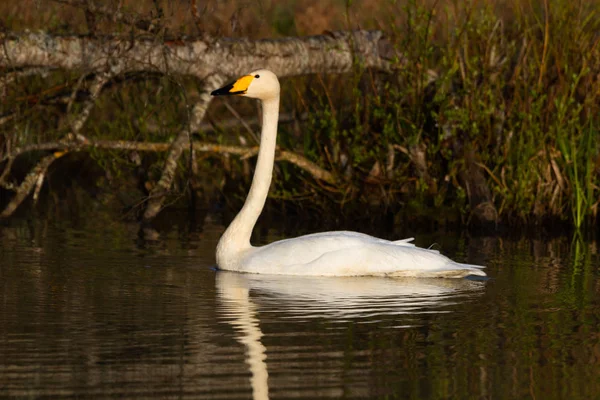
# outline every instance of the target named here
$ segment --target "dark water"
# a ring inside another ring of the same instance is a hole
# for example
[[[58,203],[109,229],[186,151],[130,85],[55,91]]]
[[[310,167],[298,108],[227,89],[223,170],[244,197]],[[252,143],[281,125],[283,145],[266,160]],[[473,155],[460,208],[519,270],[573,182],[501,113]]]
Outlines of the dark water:
[[[600,287],[598,245],[569,237],[547,240],[480,238],[440,233],[419,237],[418,244],[439,243],[441,251],[460,261],[487,264],[490,282],[443,280],[399,280],[372,278],[297,278],[258,276],[216,272],[210,268],[214,261],[214,249],[222,227],[209,221],[195,233],[173,226],[151,241],[138,238],[137,225],[120,222],[90,221],[84,224],[16,223],[0,229],[0,397],[51,398],[80,397],[250,399],[387,398],[418,399],[600,399]],[[272,240],[278,232],[269,232],[262,240]]]

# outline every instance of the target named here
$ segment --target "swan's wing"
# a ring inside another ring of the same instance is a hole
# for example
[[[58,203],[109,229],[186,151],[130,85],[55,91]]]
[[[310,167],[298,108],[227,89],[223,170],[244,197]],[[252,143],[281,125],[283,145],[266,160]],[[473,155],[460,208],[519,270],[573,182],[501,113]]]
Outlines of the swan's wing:
[[[267,265],[271,265],[275,268],[287,265],[300,264],[306,264],[313,261],[323,255],[332,252],[353,248],[367,248],[372,245],[381,245],[406,248],[415,246],[410,242],[414,238],[409,238],[393,242],[361,233],[349,231],[336,231],[332,232],[324,232],[306,235],[294,238],[286,239],[269,244],[261,247],[253,248],[248,258],[244,263],[246,266],[250,262],[255,265],[254,268],[267,268]],[[261,266],[257,264],[264,264]]]
[[[359,248],[380,242],[391,243],[368,235],[354,232],[342,231],[338,232],[325,232],[306,235],[274,242],[264,246],[253,248],[243,263],[243,271],[250,272],[273,273],[282,273],[287,266],[308,264],[325,254],[350,248]]]
[[[481,266],[462,264],[453,261],[437,251],[413,247],[397,246],[386,244],[373,244],[366,247],[345,249],[324,254],[319,258],[308,264],[300,266],[290,266],[289,270],[301,274],[308,272],[316,275],[321,270],[323,275],[340,276],[370,275],[379,276],[408,277],[434,277],[457,278],[473,275],[485,276]]]
[[[463,277],[469,275],[486,275],[478,267],[456,263],[438,252],[416,247],[398,246],[392,244],[378,243],[331,251],[323,254],[309,263],[288,265],[284,268],[287,274],[300,275],[347,276],[364,275],[406,277]]]
[[[345,276],[368,275],[417,276],[445,276],[452,277],[465,276],[470,274],[485,275],[478,267],[456,263],[434,250],[423,249],[406,242],[410,240],[391,242],[352,232],[332,232],[304,236],[273,243],[263,247],[255,248],[245,261],[243,271],[247,272],[296,275]]]
[[[286,239],[276,243],[288,241],[303,240],[334,240],[339,243],[343,243],[346,245],[356,245],[360,243],[385,243],[403,246],[416,246],[412,243],[414,237],[393,241],[386,240],[362,233],[351,231],[331,231],[329,232],[323,232],[311,234],[289,239]]]

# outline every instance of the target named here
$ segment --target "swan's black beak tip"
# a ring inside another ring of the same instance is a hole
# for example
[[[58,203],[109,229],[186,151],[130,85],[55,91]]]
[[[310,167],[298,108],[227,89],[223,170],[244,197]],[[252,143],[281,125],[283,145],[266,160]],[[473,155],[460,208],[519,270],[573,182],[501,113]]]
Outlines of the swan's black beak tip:
[[[211,92],[211,95],[213,96],[234,95],[238,95],[243,94],[246,92],[244,91],[233,91],[234,89],[234,83],[231,83],[219,89],[217,89]]]
[[[231,94],[229,93],[232,88],[232,85],[227,85],[227,86],[217,89],[211,92],[212,97],[213,96],[227,95]]]

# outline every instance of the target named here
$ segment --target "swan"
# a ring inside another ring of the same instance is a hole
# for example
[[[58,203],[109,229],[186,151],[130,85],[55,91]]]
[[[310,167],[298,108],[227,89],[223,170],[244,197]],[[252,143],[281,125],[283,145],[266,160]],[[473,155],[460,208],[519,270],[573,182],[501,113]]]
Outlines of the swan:
[[[356,232],[340,231],[317,233],[278,241],[259,247],[252,246],[250,240],[252,231],[263,209],[271,183],[276,146],[277,128],[279,114],[280,86],[276,75],[269,70],[259,69],[241,77],[229,84],[212,92],[212,96],[234,95],[256,98],[262,102],[262,128],[259,151],[255,171],[249,192],[242,208],[220,238],[216,251],[217,266],[223,270],[262,274],[318,276],[351,276],[436,277],[459,278],[471,275],[485,276],[481,266],[457,263],[435,250],[420,248],[411,243],[413,238],[391,241]]]

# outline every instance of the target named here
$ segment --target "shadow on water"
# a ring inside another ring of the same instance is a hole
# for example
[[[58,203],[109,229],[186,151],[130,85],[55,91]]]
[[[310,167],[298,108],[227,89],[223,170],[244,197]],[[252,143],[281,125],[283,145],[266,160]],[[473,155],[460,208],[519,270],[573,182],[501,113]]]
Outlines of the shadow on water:
[[[64,220],[15,221],[0,227],[0,397],[65,398],[85,397],[160,398],[314,398],[483,399],[499,398],[588,399],[600,397],[597,373],[600,363],[600,260],[597,242],[585,238],[472,236],[463,233],[433,232],[416,235],[419,246],[434,244],[445,254],[459,261],[486,265],[491,279],[487,282],[369,278],[324,278],[247,275],[213,271],[215,245],[224,228],[218,217],[210,216],[195,226],[184,218],[169,217],[154,231],[139,235],[139,224],[96,217],[71,222]],[[305,232],[300,224],[285,233],[266,224],[256,230],[255,242],[267,242]],[[393,232],[381,232],[381,236],[398,236]]]

